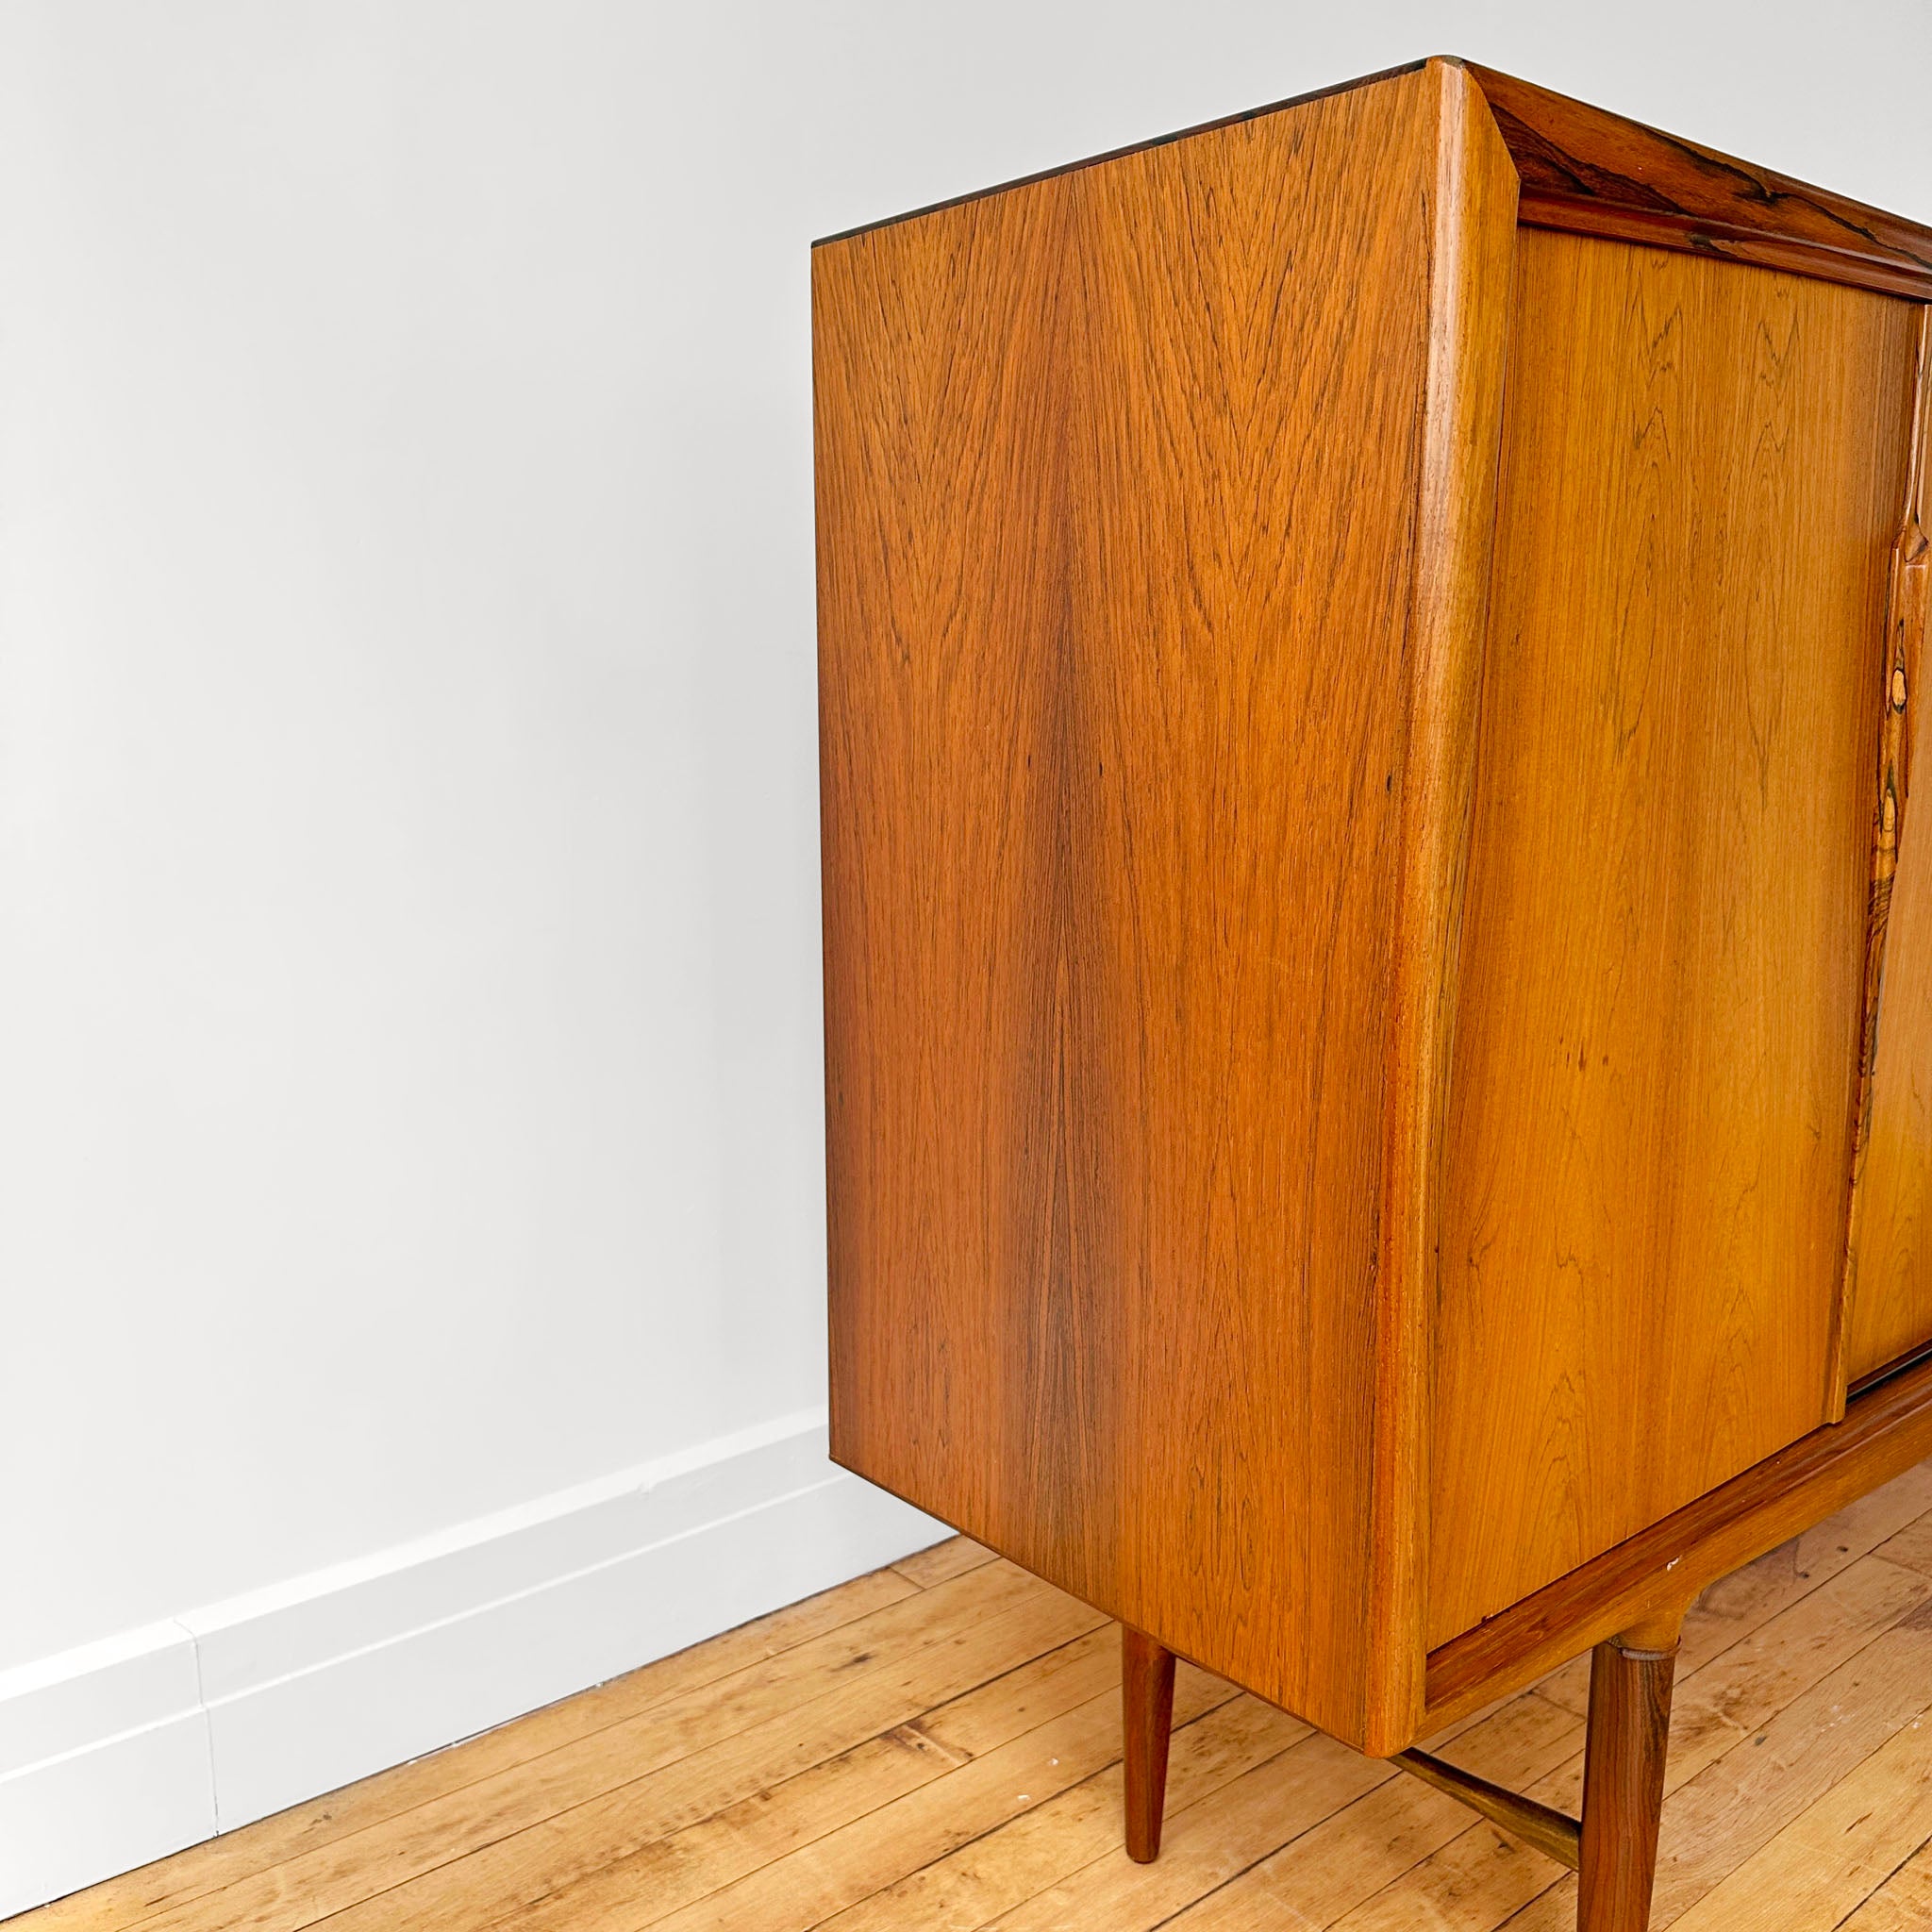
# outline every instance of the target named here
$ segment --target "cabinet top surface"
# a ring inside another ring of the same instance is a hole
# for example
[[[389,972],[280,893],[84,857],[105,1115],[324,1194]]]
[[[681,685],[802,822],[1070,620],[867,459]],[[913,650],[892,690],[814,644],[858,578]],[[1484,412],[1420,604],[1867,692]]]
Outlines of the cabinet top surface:
[[[1444,64],[1464,68],[1480,90],[1521,180],[1520,219],[1528,225],[1614,236],[1622,240],[1766,266],[1932,301],[1932,228],[1455,57],[1437,57]],[[813,244],[821,247],[1207,132],[1252,121],[1417,71],[1433,63],[1418,60],[1081,159],[841,231]]]

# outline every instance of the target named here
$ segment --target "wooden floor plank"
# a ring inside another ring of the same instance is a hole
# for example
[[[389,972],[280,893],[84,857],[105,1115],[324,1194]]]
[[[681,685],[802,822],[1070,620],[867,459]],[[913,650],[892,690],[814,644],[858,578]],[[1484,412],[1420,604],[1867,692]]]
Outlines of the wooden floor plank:
[[[808,1932],[823,1921],[1079,1784],[1119,1757],[1120,1702],[1117,1689],[965,1764],[942,1781],[879,1807],[706,1899],[651,1924],[659,1932],[725,1932],[755,1924],[763,1932]],[[1194,1673],[1190,1685],[1177,1689],[1178,1714],[1190,1719],[1231,1698],[1231,1688]],[[1296,1721],[1256,1706],[1245,1728],[1261,1734],[1264,1756],[1274,1740],[1290,1740]]]
[[[1379,1889],[1324,1902],[1329,1914],[1314,1923],[1345,1926],[1352,1932],[1389,1932],[1424,1924],[1495,1924],[1554,1881],[1560,1869],[1464,1811],[1450,1833]],[[1454,1761],[1490,1780],[1553,1804],[1566,1804],[1562,1770],[1576,1757],[1582,1728],[1573,1713],[1529,1691],[1457,1741]],[[1336,1822],[1354,1838],[1359,1829],[1345,1817]],[[1292,1843],[1278,1856],[1284,1863],[1295,1857]]]
[[[1932,1577],[1932,1514],[1925,1514],[1906,1525],[1879,1547],[1878,1554],[1894,1562]]]
[[[1031,1725],[1072,1709],[1105,1691],[1118,1691],[1121,1650],[1118,1626],[1104,1623],[1071,1641],[1046,1652],[997,1678],[967,1691],[912,1720],[910,1726],[961,1761],[982,1755]]]
[[[1400,1774],[1316,1733],[1230,1784],[1211,1803],[1192,1806],[1169,1821],[1159,1859],[1144,1866],[1130,1862],[1123,1849],[1106,1855],[991,1922],[1002,1932],[1090,1932],[1104,1925],[1110,1932],[1151,1932],[1191,1904],[1368,1789]]]
[[[1066,1875],[1123,1847],[1124,1799],[1117,1726],[1111,1760],[1101,1773],[824,1920],[824,1932],[896,1932],[908,1926],[980,1926],[1031,1898]],[[1248,1696],[1240,1696],[1176,1730],[1173,1740],[1168,1793],[1169,1821],[1309,1735],[1307,1726]]]
[[[1560,1875],[1555,1866],[1524,1866],[1515,1844],[1449,1801],[1442,1830],[1418,1835],[1409,1864],[1384,1876],[1388,1897],[1372,1905],[1373,1888],[1357,1890],[1370,1865],[1343,1857],[1330,1887],[1323,1845],[1299,1840],[1230,1884],[1219,1904],[1208,1903],[1178,1922],[1188,1927],[1266,1925],[1325,1926],[1358,1909],[1362,1925],[1454,1924],[1477,1932],[1507,1923]],[[1836,1573],[1687,1678],[1674,1716],[1669,1776],[1672,1789],[1688,1781],[1807,1690],[1884,1633],[1902,1615],[1929,1599],[1914,1575],[1872,1557]],[[1580,1803],[1584,1707],[1574,1699],[1570,1673],[1559,1673],[1532,1694],[1564,1711],[1569,1721],[1544,1728],[1540,1754],[1503,1757],[1493,1717],[1466,1734],[1445,1754],[1478,1774],[1573,1812]],[[1345,1811],[1321,1829],[1348,1846],[1376,1845],[1379,1825],[1358,1824]],[[1786,1593],[1758,1592],[1752,1614],[1761,1614]],[[1378,1792],[1353,1808],[1391,1802]],[[1533,1709],[1519,1700],[1505,1711]]]
[[[1842,1932],[1920,1932],[1932,1924],[1932,1841],[1923,1845],[1843,1923]]]
[[[1460,1803],[1407,1775],[1388,1780],[1198,1901],[1172,1921],[1167,1932],[1304,1932],[1327,1925],[1369,1900],[1469,1828],[1470,1813]]]
[[[1902,1728],[1867,1759],[1705,1894],[1674,1922],[1682,1932],[1832,1932],[1932,1837],[1932,1724],[1919,1718]],[[1920,1687],[1930,1704],[1932,1684]]]
[[[952,1617],[921,1631],[925,1641],[891,1656],[871,1657],[856,1677],[841,1670],[783,1686],[779,1710],[760,1723],[735,1703],[708,1723],[693,1723],[683,1700],[672,1700],[664,1730],[653,1711],[450,1795],[145,1924],[154,1932],[291,1932],[339,1913],[339,1932],[351,1932],[359,1906],[466,1856],[491,1874],[529,1855],[570,1862],[625,1853],[920,1715],[926,1709],[1102,1623],[1095,1613],[1038,1583],[997,1615],[981,1617],[969,1599],[991,1565],[909,1601],[927,1602],[942,1590],[962,1592]],[[425,1918],[468,1932],[475,1920]],[[1008,1601],[1004,1578],[979,1587]],[[391,1906],[361,1915],[380,1925]],[[536,1832],[523,1847],[508,1841]]]
[[[962,1536],[956,1536],[891,1566],[896,1574],[923,1589],[946,1580],[994,1560],[996,1553]]]
[[[1654,1925],[1660,1932],[1924,1710],[1932,1675],[1932,1616],[1923,1605],[1678,1790],[1667,1801],[1658,1861]]]
[[[649,1924],[742,1879],[964,1764],[1099,1699],[1118,1697],[1118,1644],[1111,1626],[1049,1653],[935,1711],[922,1724],[903,1726],[681,1830],[555,1888],[492,1922],[525,1932]],[[1234,1695],[1230,1687],[1194,1672],[1176,1687],[1182,1709],[1205,1709]],[[949,1734],[972,1738],[974,1749],[950,1748],[941,1740]],[[916,1763],[901,1744],[930,1747]]]
[[[375,1897],[336,1907],[329,1932],[373,1932],[407,1923],[414,1932],[466,1932],[602,1864],[683,1828],[876,1736],[905,1726],[924,1711],[1095,1627],[1102,1620],[1069,1597],[1045,1590],[1038,1597],[928,1645],[902,1662],[885,1664],[852,1682],[836,1682],[808,1703],[684,1754],[571,1808],[551,1803],[541,1820],[479,1841],[458,1870],[418,1838],[416,1866]],[[249,1920],[245,1932],[285,1932]]]
[[[1577,1880],[1574,1874],[1566,1873],[1557,1882],[1504,1923],[1503,1932],[1575,1932],[1577,1909]]]
[[[625,1932],[707,1897],[847,1823],[947,1774],[958,1763],[909,1726],[900,1726],[683,1828],[572,1875],[573,1847],[569,1842],[555,1862],[520,1852],[490,1891],[494,1874],[465,1870],[471,1861],[445,1868],[436,1883],[444,1902],[475,1914],[471,1923],[510,1932]]]
[[[1334,1924],[1338,1932],[1412,1932],[1417,1925],[1459,1924],[1501,1925],[1507,1917],[1545,1890],[1561,1874],[1561,1869],[1538,1852],[1502,1835],[1486,1824],[1478,1824]]]
[[[1572,1932],[1575,1881],[1443,1796],[1184,1665],[1180,1672],[1166,1844],[1157,1864],[1135,1866],[1122,1849],[1118,1628],[975,1544],[959,1538],[509,1725],[13,1922],[14,1932]],[[1656,1932],[1902,1932],[1932,1922],[1932,1462],[1709,1591],[1687,1621],[1669,1762]],[[1569,1809],[1578,1804],[1588,1661],[1460,1724],[1440,1748],[1457,1763]]]
[[[1357,1911],[1413,1874],[1425,1892],[1436,1884],[1427,1863],[1472,1832],[1472,1814],[1464,1806],[1403,1774],[1357,1798],[1240,1874],[1175,1921],[1191,1932],[1267,1926],[1322,1927]],[[1512,1699],[1457,1739],[1454,1761],[1495,1782],[1524,1789],[1573,1754],[1579,1727],[1574,1715],[1531,1691]],[[1416,1903],[1412,1895],[1393,1891],[1383,1911],[1401,1911]]]
[[[888,1568],[855,1579],[460,1743],[358,1782],[43,1907],[33,1922],[35,1932],[95,1932],[95,1927],[130,1928],[151,1918],[529,1761],[691,1690],[714,1683],[916,1594],[916,1586]]]

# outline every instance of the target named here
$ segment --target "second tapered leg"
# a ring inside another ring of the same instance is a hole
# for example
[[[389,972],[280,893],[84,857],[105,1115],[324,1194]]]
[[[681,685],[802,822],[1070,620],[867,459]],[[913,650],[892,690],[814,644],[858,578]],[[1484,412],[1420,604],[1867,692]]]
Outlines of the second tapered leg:
[[[1143,1863],[1155,1859],[1160,1845],[1171,1729],[1175,1660],[1173,1653],[1135,1629],[1123,1624],[1123,1704],[1126,1849],[1131,1858]]]
[[[1647,1932],[1656,1867],[1678,1624],[1676,1617],[1628,1632],[1597,1646],[1592,1662],[1580,1850],[1577,1932]]]

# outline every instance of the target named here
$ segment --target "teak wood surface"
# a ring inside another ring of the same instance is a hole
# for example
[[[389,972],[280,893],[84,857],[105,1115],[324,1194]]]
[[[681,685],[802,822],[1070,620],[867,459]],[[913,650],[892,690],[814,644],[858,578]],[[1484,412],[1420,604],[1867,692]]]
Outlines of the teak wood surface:
[[[1932,1385],[1910,1375],[1845,1398],[1932,1341],[1925,1201],[1932,1179],[1932,852],[1908,808],[1924,593],[1927,230],[1480,69],[1438,59],[837,238],[814,255],[834,1454],[1169,1648],[1378,1755],[1410,1745],[1454,1695],[1479,1700],[1610,1634],[1721,1553],[1739,1563],[1881,1475],[1871,1418],[1932,1415]]]
[[[1520,220],[1530,225],[1614,238],[1722,260],[1766,266],[1924,301],[1932,299],[1932,233],[1923,225],[1482,67],[1469,68],[1480,87],[1522,179]]]
[[[1909,809],[1910,775],[1932,771],[1926,719],[1932,710],[1920,688],[1932,565],[1932,308],[1921,308],[1918,383],[1909,483],[1890,568],[1886,633],[1889,725],[1880,774],[1866,1051],[1869,1069],[1848,1261],[1848,1374],[1856,1381],[1932,1339],[1932,808]]]
[[[1885,295],[1614,242],[1527,229],[1521,238],[1449,1120],[1436,1361],[1433,1519],[1458,1531],[1434,1539],[1427,1641],[1441,1643],[1750,1466],[1838,1412],[1827,1368],[1843,1255],[1860,1030],[1888,558],[1904,493],[1917,313]]]
[[[1404,780],[1421,491],[1459,489],[1460,398],[1419,432],[1415,404],[1429,381],[1438,171],[1503,172],[1500,143],[1459,163],[1465,80],[1430,69],[821,248],[815,276],[835,1454],[1099,1606],[1350,1738],[1394,1736],[1421,1703],[1414,1511],[1379,1488],[1422,1467],[1419,1346],[1411,1310],[1419,1267],[1386,1268],[1389,1214],[1414,1188],[1390,1166],[1390,1120],[1426,1101],[1391,1080],[1391,1032],[1407,1030],[1410,1078],[1427,1080],[1440,985],[1388,917],[1398,893],[1425,902],[1436,882],[1403,875],[1401,832],[1434,841]],[[1499,346],[1439,314],[1438,353],[1452,367]],[[1459,203],[1448,212],[1460,261],[1494,249]],[[1468,595],[1452,558],[1433,558],[1429,587],[1446,604]],[[1513,210],[1484,184],[1488,224],[1507,236]],[[1453,500],[1436,513],[1451,544],[1471,517]],[[1397,1141],[1420,1160],[1427,1128]]]
[[[1775,1455],[1429,1653],[1424,1730],[1441,1729],[1619,1631],[1677,1611],[1702,1590],[1932,1454],[1932,1362],[1921,1362],[1854,1397],[1841,1423],[1817,1428]]]

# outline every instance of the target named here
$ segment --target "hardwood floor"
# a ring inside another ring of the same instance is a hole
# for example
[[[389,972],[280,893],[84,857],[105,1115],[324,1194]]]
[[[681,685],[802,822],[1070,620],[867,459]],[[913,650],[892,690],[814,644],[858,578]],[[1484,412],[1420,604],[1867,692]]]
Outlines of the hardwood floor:
[[[1428,1788],[1184,1665],[1178,1674],[1167,1830],[1159,1861],[1140,1867],[1122,1849],[1118,1627],[971,1543],[958,1539],[493,1731],[11,1921],[8,1932],[296,1932],[300,1929],[539,1932],[808,1932],[998,1926],[1001,1932],[1246,1932],[1335,1926],[1346,1932],[1569,1932],[1575,1879]],[[1655,1923],[1692,1932],[1902,1932],[1932,1921],[1932,1466],[1929,1462],[1709,1591],[1687,1624],[1673,1730]],[[1568,1809],[1578,1803],[1587,1658],[1438,1740],[1456,1762]]]

